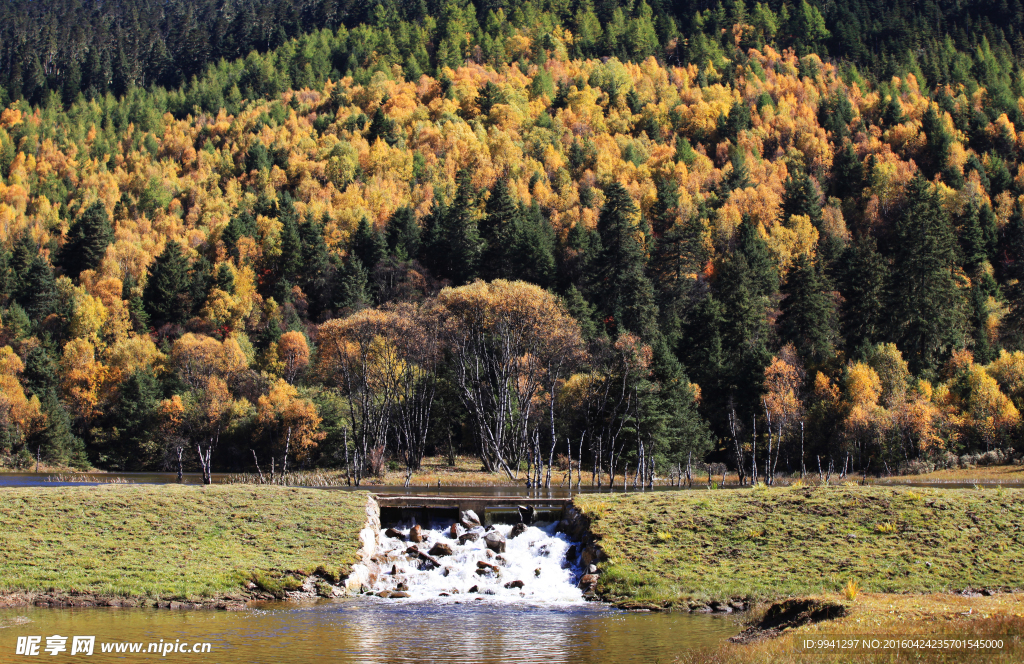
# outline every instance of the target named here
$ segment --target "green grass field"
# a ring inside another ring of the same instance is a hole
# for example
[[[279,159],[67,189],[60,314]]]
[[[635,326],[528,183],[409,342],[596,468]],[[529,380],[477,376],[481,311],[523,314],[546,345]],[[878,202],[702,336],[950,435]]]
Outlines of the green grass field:
[[[346,571],[356,559],[359,531],[365,519],[366,494],[281,487],[211,486],[116,486],[0,489],[0,592],[31,591],[177,599],[202,599],[240,591],[247,580],[255,577],[265,586],[289,572],[301,571],[311,573],[320,566],[332,574]]]
[[[642,601],[672,605],[742,597],[757,600],[839,592],[852,579],[866,592],[911,593],[960,591],[964,589],[1012,589],[1024,586],[1019,572],[1024,558],[1024,491],[995,489],[975,490],[916,489],[846,486],[813,488],[807,487],[618,495],[584,495],[575,502],[590,517],[593,531],[607,557],[598,590],[605,599]]]

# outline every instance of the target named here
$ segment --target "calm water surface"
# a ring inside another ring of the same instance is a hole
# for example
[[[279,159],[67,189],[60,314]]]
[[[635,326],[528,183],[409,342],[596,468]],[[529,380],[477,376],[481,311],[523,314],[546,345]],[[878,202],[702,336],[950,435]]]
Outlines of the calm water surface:
[[[26,608],[0,610],[0,637],[0,662],[25,660],[14,653],[18,636],[42,636],[44,647],[48,636],[95,636],[97,661],[144,662],[162,659],[233,663],[304,663],[314,661],[374,663],[424,662],[493,663],[527,662],[628,664],[633,663],[671,662],[679,653],[689,649],[716,646],[739,631],[735,618],[684,614],[629,613],[594,604],[570,604],[559,606],[502,605],[473,602],[465,604],[405,603],[374,598],[356,598],[303,605],[276,603],[241,612],[140,609],[50,609]],[[106,641],[158,642],[163,641],[211,642],[210,654],[124,655],[99,653],[99,643]],[[19,624],[18,616],[31,621]]]

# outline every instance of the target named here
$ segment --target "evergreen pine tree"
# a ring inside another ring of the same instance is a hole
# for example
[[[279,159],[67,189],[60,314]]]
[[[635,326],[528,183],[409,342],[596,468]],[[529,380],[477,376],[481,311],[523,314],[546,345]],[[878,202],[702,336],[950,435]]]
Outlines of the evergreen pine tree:
[[[978,205],[972,203],[968,203],[966,212],[960,224],[960,249],[962,264],[967,271],[974,271],[987,257],[985,235],[981,225],[981,212]]]
[[[926,156],[922,165],[929,177],[933,177],[936,173],[940,172],[945,168],[953,138],[945,128],[934,105],[930,104],[922,119],[922,130],[926,136]]]
[[[42,256],[37,254],[32,260],[22,281],[17,299],[31,318],[35,321],[41,321],[51,314],[57,312],[57,293],[55,280],[52,267]]]
[[[547,218],[542,212],[538,203],[535,200],[529,208],[520,210],[518,227],[511,250],[510,260],[513,278],[520,279],[548,288],[555,282],[556,266],[554,257],[555,233]]]
[[[768,328],[766,315],[767,303],[764,297],[760,296],[745,256],[742,252],[738,252],[724,263],[716,286],[723,305],[724,323],[722,330],[722,343],[727,363],[731,392],[739,403],[751,407],[757,402],[763,382],[765,368],[769,363],[771,356],[767,348]]]
[[[281,239],[281,255],[278,262],[279,267],[278,271],[282,279],[286,280],[292,284],[296,284],[304,270],[302,259],[302,244],[295,213],[286,214],[282,213],[278,219],[282,222]]]
[[[625,330],[639,334],[646,339],[652,339],[657,331],[657,306],[655,302],[652,284],[644,273],[645,261],[644,251],[637,238],[637,229],[632,221],[638,211],[630,195],[620,183],[612,182],[605,191],[605,203],[598,218],[598,232],[601,238],[602,251],[598,267],[597,300],[599,308],[609,319],[609,334],[614,336]]]
[[[16,276],[12,266],[13,256],[4,246],[0,245],[0,307],[6,306],[14,294],[16,286]]]
[[[907,204],[894,225],[893,266],[889,291],[890,337],[900,349],[914,373],[934,370],[944,355],[962,344],[962,297],[959,292],[953,274],[955,256],[951,226],[937,195],[919,173],[908,186]]]
[[[744,216],[740,227],[738,251],[744,256],[754,291],[759,296],[768,298],[776,294],[779,289],[779,275],[777,267],[766,242],[761,236],[756,224],[748,217]]]
[[[689,315],[677,347],[677,354],[683,361],[691,377],[701,388],[701,398],[703,409],[714,422],[718,430],[724,432],[725,411],[732,387],[732,380],[724,340],[725,328],[727,324],[723,305],[709,291],[697,304]]]
[[[388,222],[385,232],[389,252],[400,260],[405,261],[416,258],[420,250],[420,229],[416,221],[414,210],[410,207],[402,207],[395,211]]]
[[[243,237],[255,237],[258,232],[255,219],[248,211],[242,210],[235,216],[231,218],[222,235],[222,238],[229,253],[237,260],[239,257],[237,246],[238,241]]]
[[[45,345],[36,345],[31,348],[25,359],[25,368],[22,375],[23,384],[30,394],[41,398],[49,391],[57,392],[58,387],[57,362]]]
[[[786,296],[781,302],[781,315],[778,321],[779,334],[782,342],[793,342],[801,357],[815,363],[825,362],[833,357],[835,341],[838,336],[835,307],[831,298],[825,293],[813,261],[805,254],[800,254],[790,271],[783,291]]]
[[[180,245],[175,241],[168,241],[164,250],[150,267],[148,280],[143,294],[143,303],[152,323],[157,327],[167,324],[183,324],[190,312],[190,292],[189,265]]]
[[[368,280],[367,273],[358,257],[350,256],[348,260],[344,261],[336,272],[333,293],[333,308],[342,310],[362,308],[370,302],[367,293],[367,286]]]
[[[520,210],[512,196],[504,179],[500,177],[491,191],[485,207],[485,214],[479,224],[480,238],[485,243],[480,262],[480,278],[490,281],[497,278],[516,279],[515,267],[512,263],[512,249],[517,240],[521,225]]]
[[[390,146],[396,145],[398,139],[394,121],[387,117],[382,107],[378,107],[372,119],[366,135],[366,141],[372,146],[377,139],[381,139]]]
[[[97,268],[105,255],[107,246],[114,242],[114,234],[109,217],[102,202],[97,201],[87,208],[75,224],[70,227],[68,239],[60,253],[62,267],[68,276],[76,277],[84,270]]]
[[[598,278],[598,266],[602,249],[600,236],[597,230],[588,229],[584,223],[577,221],[567,233],[560,266],[558,271],[563,292],[572,287],[578,287],[582,294],[590,301],[595,301]]]
[[[996,357],[989,336],[988,323],[989,313],[988,298],[982,285],[976,284],[971,290],[972,321],[974,330],[973,353],[975,361],[980,364],[988,364]]]
[[[87,467],[88,462],[83,441],[73,433],[70,416],[63,404],[58,399],[55,390],[47,390],[40,399],[42,412],[46,415],[46,423],[43,429],[32,437],[28,442],[30,450],[38,453],[41,458],[52,463],[82,468]]]
[[[160,386],[152,370],[136,370],[121,386],[117,405],[112,415],[112,423],[116,436],[101,454],[106,457],[108,463],[123,470],[151,467],[157,459],[152,433],[156,418],[156,411],[161,395]]]
[[[201,254],[193,263],[189,272],[189,299],[191,315],[197,316],[204,305],[215,282],[212,264]]]
[[[781,217],[783,223],[787,222],[792,215],[807,215],[814,227],[820,229],[822,221],[822,213],[816,187],[807,173],[798,170],[786,180],[783,200]]]
[[[372,270],[381,260],[387,256],[387,245],[382,234],[371,226],[364,216],[360,221],[352,240],[352,252],[367,270]]]
[[[888,264],[877,250],[874,239],[869,236],[862,236],[844,252],[841,287],[844,303],[841,319],[845,343],[850,352],[872,346],[882,339],[886,302],[885,290],[888,283]]]
[[[562,299],[567,312],[574,317],[579,324],[583,339],[589,342],[595,339],[601,330],[596,314],[596,308],[587,301],[579,290],[573,284]]]
[[[230,266],[226,263],[220,263],[217,270],[215,278],[215,284],[216,288],[222,291],[233,295],[235,291],[234,274]]]
[[[430,216],[428,251],[429,261],[439,277],[452,280],[453,285],[461,285],[469,282],[476,278],[483,245],[473,214],[475,195],[468,171],[462,169],[457,176],[457,192],[450,206],[438,205]]]
[[[313,320],[317,319],[323,311],[332,307],[331,294],[332,282],[335,276],[335,268],[332,264],[323,234],[323,224],[310,220],[299,228],[302,244],[302,272],[300,284],[308,299],[309,306],[308,313]]]
[[[831,177],[832,191],[835,196],[843,199],[861,194],[864,184],[864,168],[856,153],[852,143],[847,141],[842,151],[838,152],[834,160]]]
[[[663,338],[659,338],[652,344],[652,377],[659,389],[653,395],[657,400],[656,407],[661,416],[660,436],[654,441],[656,450],[661,450],[671,461],[682,464],[692,452],[694,458],[702,459],[712,446],[712,440],[707,423],[699,412],[696,396],[684,369]]]

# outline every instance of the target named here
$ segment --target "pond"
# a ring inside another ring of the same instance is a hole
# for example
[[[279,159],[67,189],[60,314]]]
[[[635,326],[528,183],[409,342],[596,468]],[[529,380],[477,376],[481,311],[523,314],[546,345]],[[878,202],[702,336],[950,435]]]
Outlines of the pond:
[[[127,662],[144,662],[162,659],[234,663],[306,663],[320,657],[332,662],[388,663],[428,661],[498,663],[521,662],[592,663],[669,662],[688,649],[714,647],[740,630],[735,617],[678,613],[630,613],[594,603],[515,604],[474,601],[463,603],[406,602],[368,597],[359,597],[304,604],[276,602],[240,612],[143,609],[57,609],[23,608],[0,610],[0,657],[0,661],[13,661],[18,637],[41,636],[40,654],[46,656],[47,636],[68,636],[64,656],[70,655],[73,636],[95,636],[95,653],[102,662],[102,643],[141,642],[141,654],[107,654],[106,658]],[[166,657],[145,653],[149,643],[172,642],[210,642],[209,654],[169,653]]]

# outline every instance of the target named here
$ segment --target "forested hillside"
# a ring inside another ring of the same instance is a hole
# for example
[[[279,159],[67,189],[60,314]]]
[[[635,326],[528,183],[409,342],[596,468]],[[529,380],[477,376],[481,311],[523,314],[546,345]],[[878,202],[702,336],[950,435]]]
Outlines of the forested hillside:
[[[819,465],[879,472],[955,463],[958,455],[987,453],[990,461],[1014,454],[1024,399],[1024,191],[1021,83],[1008,33],[973,45],[953,30],[950,43],[885,78],[815,54],[846,54],[811,5],[710,8],[683,33],[645,3],[627,10],[587,7],[563,24],[558,11],[526,5],[486,13],[450,6],[421,25],[377,7],[369,25],[310,33],[267,53],[218,63],[180,89],[126,87],[127,93],[11,102],[0,116],[0,447],[7,465],[47,462],[121,469],[247,470],[259,464],[345,466],[372,475],[391,463],[415,469],[425,454],[477,454],[488,468],[545,482],[556,454],[570,457],[592,475],[640,471],[639,479],[710,460],[765,478]],[[816,40],[782,51],[779,25]],[[884,61],[897,43],[878,36],[866,51]]]
[[[565,0],[507,3],[502,0],[422,0],[403,4],[394,0],[116,0],[11,0],[0,7],[0,85],[7,96],[43,104],[52,91],[71,104],[81,93],[90,98],[110,92],[119,96],[136,87],[187,85],[213,64],[285,47],[289,39],[323,28],[357,30],[361,38],[325,63],[316,61],[323,55],[306,51],[305,59],[335,79],[382,62],[400,63],[412,80],[422,73],[437,76],[443,66],[457,67],[467,58],[499,65],[524,56],[522,44],[508,43],[514,32],[542,42],[557,24],[571,31],[576,38],[566,44],[570,57],[615,57],[640,61],[650,55],[673,64],[696,63],[702,70],[710,63],[720,71],[725,60],[742,56],[749,47],[794,48],[799,57],[811,52],[848,62],[881,79],[911,71],[924,84],[966,84],[975,77],[994,90],[993,54],[1001,69],[1014,72],[998,84],[1019,87],[1021,59],[1024,55],[1024,4],[1019,0],[830,0],[769,0],[765,2],[692,0],[665,1]]]

